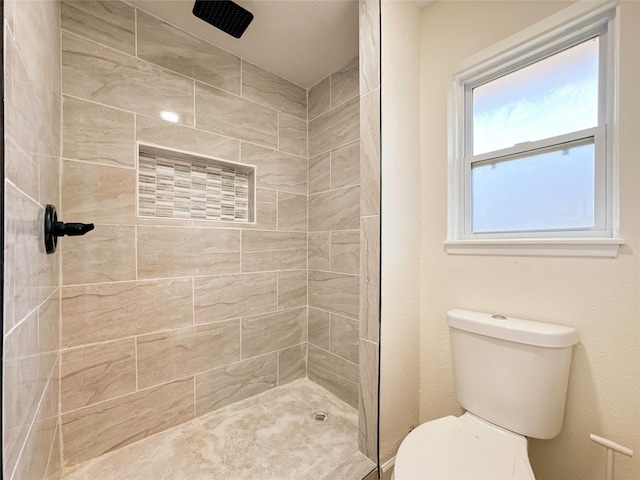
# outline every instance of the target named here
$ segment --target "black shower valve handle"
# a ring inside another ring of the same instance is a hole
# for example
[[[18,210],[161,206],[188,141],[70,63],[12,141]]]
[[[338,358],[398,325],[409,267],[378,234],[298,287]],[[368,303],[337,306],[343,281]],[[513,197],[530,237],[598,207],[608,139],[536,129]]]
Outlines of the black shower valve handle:
[[[57,237],[66,235],[69,236],[80,236],[94,229],[94,224],[70,223],[59,222],[57,218],[57,214],[55,206],[47,204],[45,208],[44,225],[44,236],[46,252],[49,254],[55,253],[57,246]]]

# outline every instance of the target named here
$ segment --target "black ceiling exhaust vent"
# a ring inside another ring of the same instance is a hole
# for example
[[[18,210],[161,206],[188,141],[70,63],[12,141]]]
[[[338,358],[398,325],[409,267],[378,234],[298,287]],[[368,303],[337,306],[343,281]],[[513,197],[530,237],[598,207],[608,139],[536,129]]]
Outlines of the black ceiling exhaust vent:
[[[194,15],[228,34],[236,38],[240,38],[254,17],[252,13],[232,1],[226,0],[196,0],[192,11]]]

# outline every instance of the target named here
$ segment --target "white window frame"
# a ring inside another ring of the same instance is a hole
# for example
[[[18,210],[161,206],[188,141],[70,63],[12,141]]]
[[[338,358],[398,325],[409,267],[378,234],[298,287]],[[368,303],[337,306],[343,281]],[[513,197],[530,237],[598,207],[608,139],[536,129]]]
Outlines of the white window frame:
[[[615,257],[624,240],[619,237],[619,215],[617,150],[618,32],[618,0],[597,2],[580,2],[469,58],[454,69],[452,86],[449,97],[449,168],[448,239],[444,242],[447,253],[456,254],[599,256]],[[471,113],[472,91],[474,87],[540,60],[595,36],[600,36],[601,47],[600,68],[599,88],[600,96],[598,118],[598,126],[588,129],[534,142],[529,142],[486,154],[472,156],[472,117]],[[592,137],[596,154],[595,174],[596,178],[595,227],[588,229],[495,233],[472,233],[471,228],[471,167],[473,163],[514,156],[567,142],[572,142]]]

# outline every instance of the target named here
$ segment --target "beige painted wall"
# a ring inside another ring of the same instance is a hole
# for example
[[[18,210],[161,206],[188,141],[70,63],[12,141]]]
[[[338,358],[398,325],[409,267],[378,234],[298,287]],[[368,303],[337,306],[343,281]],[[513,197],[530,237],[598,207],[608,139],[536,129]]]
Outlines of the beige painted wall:
[[[445,415],[462,413],[456,402],[453,388],[446,311],[454,307],[493,312],[573,326],[580,332],[580,341],[574,350],[564,429],[556,439],[549,441],[530,440],[530,456],[537,479],[604,479],[605,452],[589,440],[589,433],[600,434],[640,452],[639,430],[640,364],[639,280],[638,155],[640,148],[639,116],[640,54],[640,2],[621,1],[620,175],[621,213],[621,233],[627,242],[615,259],[592,258],[463,256],[446,255],[442,242],[446,239],[447,161],[447,92],[450,68],[467,57],[567,6],[569,2],[458,2],[438,1],[426,7],[421,15],[421,177],[422,181],[421,336],[420,363],[421,371],[420,418],[422,422]],[[637,454],[633,459],[619,457],[616,464],[616,479],[640,478],[640,460]]]
[[[419,9],[414,1],[382,1],[382,29],[383,33],[382,54],[382,198],[381,335],[380,460],[383,464],[394,455],[400,443],[411,427],[418,425],[419,403],[419,277],[420,219],[419,215],[420,177],[416,174],[420,169],[419,118]],[[403,32],[397,35],[385,34],[388,32]]]

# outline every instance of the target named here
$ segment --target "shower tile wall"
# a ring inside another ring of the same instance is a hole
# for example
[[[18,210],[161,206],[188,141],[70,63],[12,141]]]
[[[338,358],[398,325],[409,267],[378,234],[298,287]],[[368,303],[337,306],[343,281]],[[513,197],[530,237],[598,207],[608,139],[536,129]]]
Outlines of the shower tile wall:
[[[359,78],[358,57],[321,81],[309,90],[309,183],[308,187],[309,269],[309,329],[308,376],[356,408],[358,404],[359,312],[360,176]]]
[[[29,2],[9,0],[4,2],[4,153],[5,165],[4,196],[4,229],[3,380],[3,461],[1,478],[10,479],[59,477],[61,468],[58,403],[59,399],[59,274],[60,254],[47,255],[44,250],[43,227],[44,206],[48,203],[59,204],[60,110],[60,68],[59,13],[57,2]]]
[[[83,461],[246,397],[306,375],[307,330],[307,91],[122,2],[66,1],[61,3],[63,123],[61,210],[65,221],[94,222],[97,228],[85,236],[62,239],[61,409],[64,457],[68,465]],[[235,225],[203,221],[142,218],[136,216],[136,141],[257,166],[257,225]],[[159,120],[162,110],[178,113],[178,124]],[[350,290],[357,296],[357,280]],[[357,315],[357,306],[348,310]]]

